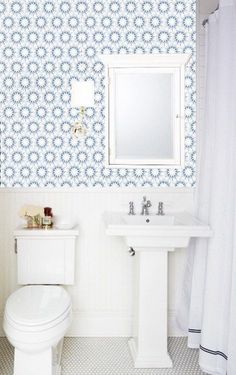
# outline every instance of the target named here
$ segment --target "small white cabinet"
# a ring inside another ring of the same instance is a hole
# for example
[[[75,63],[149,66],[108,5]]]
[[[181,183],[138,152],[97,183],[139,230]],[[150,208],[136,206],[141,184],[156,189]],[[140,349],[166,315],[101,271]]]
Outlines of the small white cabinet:
[[[74,263],[76,239],[79,234],[78,229],[66,230],[51,229],[47,230],[39,229],[35,230],[27,229],[19,229],[14,232],[16,253],[17,253],[17,264],[18,284],[55,284],[70,285],[74,283]]]

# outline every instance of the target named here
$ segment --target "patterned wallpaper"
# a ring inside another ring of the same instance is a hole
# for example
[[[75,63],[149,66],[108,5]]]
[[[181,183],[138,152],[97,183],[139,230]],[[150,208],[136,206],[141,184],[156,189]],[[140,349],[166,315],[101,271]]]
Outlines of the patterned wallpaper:
[[[194,186],[196,149],[195,140],[195,107],[196,103],[195,80],[195,0],[89,0],[85,1],[69,0],[17,0],[0,1],[0,113],[1,135],[1,186],[11,187],[112,186],[154,186]],[[104,67],[97,55],[111,53],[186,53],[193,55],[186,73],[186,127],[185,150],[186,165],[184,169],[109,169],[104,166],[104,145]],[[75,139],[71,134],[71,127],[78,115],[78,110],[70,107],[70,80],[74,79],[95,80],[95,107],[86,109],[87,136],[83,139]]]

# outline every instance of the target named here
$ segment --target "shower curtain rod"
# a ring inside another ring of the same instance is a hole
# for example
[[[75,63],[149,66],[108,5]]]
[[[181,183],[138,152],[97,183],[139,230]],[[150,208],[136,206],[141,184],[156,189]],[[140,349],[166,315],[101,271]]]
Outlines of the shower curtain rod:
[[[202,23],[203,27],[208,23],[208,17],[204,19]],[[214,14],[219,8],[219,3],[217,7],[215,10],[210,13],[210,14]]]

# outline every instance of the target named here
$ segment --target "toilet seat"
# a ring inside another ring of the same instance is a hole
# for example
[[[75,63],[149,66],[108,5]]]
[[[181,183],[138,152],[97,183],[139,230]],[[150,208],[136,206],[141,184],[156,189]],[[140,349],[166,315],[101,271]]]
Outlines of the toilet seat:
[[[37,332],[46,330],[56,326],[65,319],[66,319],[71,312],[71,298],[65,289],[61,286],[43,285],[31,285],[22,287],[10,295],[7,301],[5,311],[5,318],[11,326],[18,330],[26,332]]]
[[[10,295],[7,301],[5,309],[3,325],[7,337],[14,347],[19,349],[26,353],[38,353],[48,348],[53,347],[63,338],[72,320],[72,309],[71,298],[65,289],[61,286],[43,285],[31,285],[22,287]]]

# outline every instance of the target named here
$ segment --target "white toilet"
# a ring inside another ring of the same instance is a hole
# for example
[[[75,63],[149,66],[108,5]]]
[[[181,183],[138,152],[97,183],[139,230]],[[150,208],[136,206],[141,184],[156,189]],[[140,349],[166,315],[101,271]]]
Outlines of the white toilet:
[[[24,285],[10,295],[6,303],[3,326],[6,335],[11,344],[15,347],[14,362],[14,375],[59,375],[61,354],[64,336],[70,324],[72,317],[72,305],[70,295],[61,285],[72,285],[74,281],[74,259],[76,239],[79,233],[77,229],[67,230],[33,230],[21,229],[14,232],[16,246],[15,250],[17,255],[17,280],[19,285]]]

